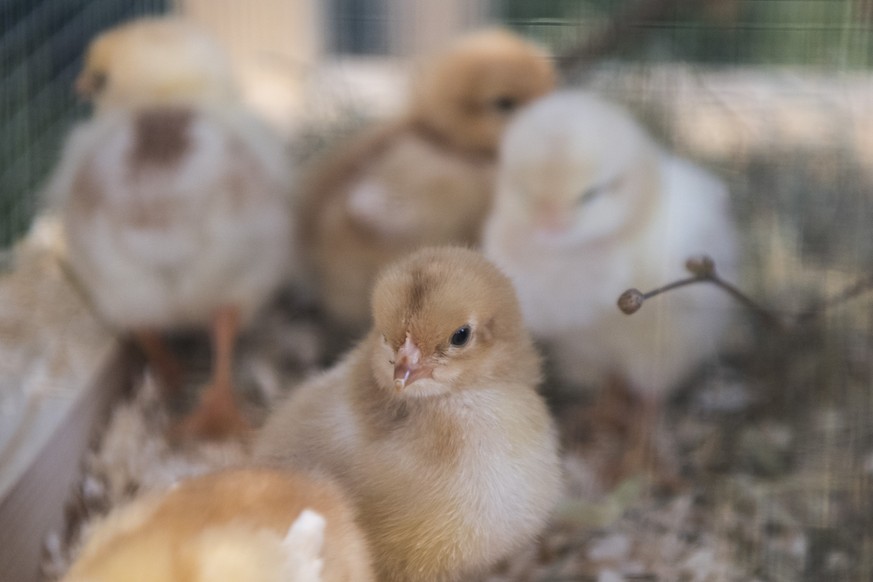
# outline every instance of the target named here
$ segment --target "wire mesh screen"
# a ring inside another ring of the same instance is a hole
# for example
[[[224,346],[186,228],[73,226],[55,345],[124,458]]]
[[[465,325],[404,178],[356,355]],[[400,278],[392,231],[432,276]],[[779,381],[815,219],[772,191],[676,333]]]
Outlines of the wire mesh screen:
[[[37,191],[56,161],[63,137],[80,110],[72,91],[72,84],[80,66],[82,54],[90,38],[103,29],[135,16],[166,11],[168,0],[7,0],[0,7],[0,131],[0,248],[8,245],[26,229],[38,205]]]
[[[331,49],[338,53],[361,54],[386,54],[389,49],[387,26],[386,2],[382,0],[333,0],[330,4],[332,20]]]
[[[552,0],[537,3],[526,0],[507,0],[500,5],[501,16],[512,25],[547,41],[559,51],[575,45],[582,38],[593,36],[617,22],[621,27],[608,56],[635,61],[686,61],[719,65],[792,65],[861,68],[870,66],[873,55],[871,44],[872,11],[869,0],[656,0],[645,2],[621,0],[568,1]]]

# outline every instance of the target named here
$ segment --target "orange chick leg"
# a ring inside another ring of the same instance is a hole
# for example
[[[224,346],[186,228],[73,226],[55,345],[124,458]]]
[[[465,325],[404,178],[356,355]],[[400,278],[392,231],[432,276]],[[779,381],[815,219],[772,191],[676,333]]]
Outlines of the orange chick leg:
[[[621,464],[622,472],[627,475],[649,471],[654,468],[656,452],[655,439],[655,433],[660,412],[660,401],[654,398],[641,397],[637,403],[637,410],[631,416],[631,421],[628,426],[626,445]]]
[[[662,400],[657,396],[643,396],[638,398],[636,414],[632,415],[632,419],[627,436],[627,444],[621,460],[619,472],[626,477],[638,474],[647,474],[657,487],[671,491],[676,491],[682,487],[682,480],[678,473],[676,466],[659,444],[657,436],[658,424],[662,410]]]
[[[656,437],[662,402],[658,396],[641,396],[632,390],[625,379],[617,375],[613,375],[608,380],[604,389],[599,398],[592,416],[596,427],[620,438],[621,445],[614,459],[604,471],[604,480],[607,486],[614,487],[626,479],[642,474],[650,476],[656,485],[672,490],[677,489],[681,483],[674,466],[659,448]]]
[[[159,333],[150,329],[141,329],[134,333],[135,340],[144,354],[149,365],[158,379],[164,398],[172,397],[180,391],[183,385],[184,373],[183,366],[167,347]]]
[[[624,436],[631,430],[634,422],[633,416],[635,412],[634,406],[636,397],[632,393],[623,378],[613,375],[608,378],[605,387],[598,395],[591,412],[592,421],[596,427]]]
[[[180,436],[214,439],[218,439],[245,433],[251,427],[242,415],[234,397],[233,380],[233,355],[235,342],[239,331],[239,312],[237,308],[227,306],[218,309],[213,317],[212,328],[213,356],[213,368],[211,382],[203,391],[196,409],[180,423],[177,429]]]

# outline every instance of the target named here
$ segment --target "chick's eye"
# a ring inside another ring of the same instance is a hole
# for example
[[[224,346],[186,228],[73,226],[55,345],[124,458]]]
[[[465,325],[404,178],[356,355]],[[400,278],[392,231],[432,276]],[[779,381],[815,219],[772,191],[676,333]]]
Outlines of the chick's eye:
[[[459,347],[465,345],[468,341],[470,337],[471,333],[471,329],[469,325],[465,325],[455,331],[451,337],[450,342],[452,346]]]
[[[601,187],[592,187],[583,192],[579,198],[577,202],[580,206],[585,204],[589,202],[597,197],[605,191],[605,187],[599,186]]]
[[[493,101],[492,105],[494,109],[501,113],[508,113],[512,111],[516,108],[518,104],[517,100],[513,97],[507,96],[500,96]]]
[[[98,93],[104,90],[107,84],[108,78],[106,74],[101,72],[96,72],[92,74],[91,79],[92,89],[94,93]]]

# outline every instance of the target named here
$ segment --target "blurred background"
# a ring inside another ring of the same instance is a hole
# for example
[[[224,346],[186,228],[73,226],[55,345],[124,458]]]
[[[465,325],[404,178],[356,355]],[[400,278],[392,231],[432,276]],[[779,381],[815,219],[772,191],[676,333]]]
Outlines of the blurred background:
[[[602,89],[663,117],[657,108],[681,108],[677,140],[704,154],[725,155],[730,148],[756,146],[748,141],[795,141],[804,148],[834,138],[834,119],[866,113],[867,75],[873,56],[873,2],[866,0],[449,0],[440,3],[423,0],[261,0],[255,3],[236,0],[4,0],[0,8],[0,247],[7,246],[24,232],[38,205],[38,190],[58,155],[61,140],[73,121],[85,112],[70,90],[88,39],[98,32],[134,16],[179,11],[199,20],[219,35],[230,47],[250,102],[289,133],[300,121],[340,110],[372,115],[393,109],[401,100],[404,59],[428,52],[464,30],[488,23],[501,22],[548,45],[560,56],[571,81],[597,70]],[[852,119],[848,146],[871,150],[873,122]],[[775,135],[766,135],[773,120],[749,118],[751,108],[770,108],[777,101],[786,119]],[[858,84],[833,82],[841,74],[862,79]],[[660,119],[665,130],[673,124]]]

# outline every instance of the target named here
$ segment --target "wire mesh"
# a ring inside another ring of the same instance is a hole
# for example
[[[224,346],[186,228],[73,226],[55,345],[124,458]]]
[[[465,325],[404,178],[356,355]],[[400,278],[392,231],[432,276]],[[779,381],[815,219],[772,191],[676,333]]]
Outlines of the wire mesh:
[[[72,83],[81,64],[81,57],[88,40],[98,32],[114,24],[138,15],[164,12],[168,7],[168,0],[8,0],[0,6],[0,130],[0,247],[8,245],[26,229],[39,204],[37,192],[56,161],[63,137],[73,121],[82,111],[72,92]]]
[[[500,16],[512,25],[546,41],[559,52],[603,30],[617,16],[623,26],[621,38],[609,56],[638,62],[669,61],[699,62],[714,65],[787,65],[868,68],[873,60],[871,33],[873,29],[873,9],[869,0],[652,0],[648,2],[621,0],[593,0],[580,2],[561,0],[534,2],[527,0],[506,0],[500,7]]]

